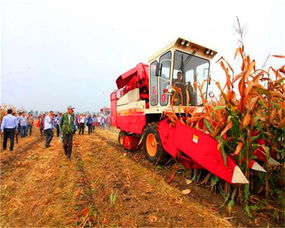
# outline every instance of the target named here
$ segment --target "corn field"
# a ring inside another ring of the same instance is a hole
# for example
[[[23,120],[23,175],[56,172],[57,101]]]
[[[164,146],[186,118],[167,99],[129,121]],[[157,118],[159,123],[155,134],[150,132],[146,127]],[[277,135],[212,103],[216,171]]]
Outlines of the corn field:
[[[203,88],[207,82],[206,80],[202,85],[194,85],[200,92],[204,107],[204,113],[195,113],[195,107],[187,107],[183,110],[185,115],[175,115],[175,111],[164,114],[171,119],[173,125],[178,121],[207,133],[208,133],[218,141],[220,150],[226,164],[226,153],[233,157],[251,184],[237,186],[231,185],[210,174],[200,170],[190,170],[190,177],[201,183],[211,185],[211,188],[221,193],[225,200],[225,204],[230,213],[234,204],[237,203],[243,205],[248,215],[251,216],[253,211],[258,211],[268,215],[273,215],[278,220],[284,218],[284,187],[285,131],[285,65],[275,69],[272,66],[267,69],[257,69],[255,60],[245,53],[244,46],[241,42],[240,45],[236,50],[235,59],[240,56],[241,60],[240,70],[236,73],[230,64],[222,57],[218,61],[225,74],[226,82],[223,86],[217,80],[215,83],[220,92],[218,99],[207,101]],[[262,165],[266,172],[257,172],[249,169],[250,164],[253,160],[259,158],[259,164]],[[172,102],[178,97],[182,97],[182,93],[178,88],[174,88],[174,94],[172,97]],[[273,55],[274,58],[285,58],[284,56],[277,55]],[[269,163],[270,158],[274,158],[275,164]],[[264,154],[263,159],[260,159],[260,152]],[[187,99],[189,104],[190,95],[188,94]]]
[[[13,111],[13,113],[17,113],[17,111],[16,107],[15,107],[11,105],[1,104],[0,107],[0,121],[2,121],[3,117],[7,114],[7,110],[10,109],[14,110]],[[17,110],[19,111],[23,111],[26,110],[22,107],[21,107]]]
[[[1,104],[0,107],[0,122],[1,122],[3,118],[7,113],[8,106],[4,104]]]

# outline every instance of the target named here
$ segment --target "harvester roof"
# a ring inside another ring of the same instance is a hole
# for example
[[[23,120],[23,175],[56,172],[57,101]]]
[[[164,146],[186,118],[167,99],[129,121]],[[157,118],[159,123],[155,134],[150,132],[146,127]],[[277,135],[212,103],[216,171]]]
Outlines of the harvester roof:
[[[173,48],[186,52],[193,53],[194,51],[196,56],[197,55],[203,58],[212,59],[217,53],[218,52],[212,49],[201,45],[195,42],[195,43],[187,39],[179,37],[180,38],[178,38],[156,53],[148,59],[149,63],[150,63],[162,54]]]

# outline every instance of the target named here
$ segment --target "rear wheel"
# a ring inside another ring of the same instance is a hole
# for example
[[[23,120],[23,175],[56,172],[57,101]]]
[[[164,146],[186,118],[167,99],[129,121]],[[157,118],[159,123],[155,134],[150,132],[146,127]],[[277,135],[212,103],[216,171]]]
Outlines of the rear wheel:
[[[119,146],[123,146],[124,142],[124,141],[126,134],[124,131],[120,131],[119,134],[118,139],[118,143],[121,145]]]
[[[150,123],[146,128],[144,132],[144,138],[143,149],[146,155],[146,158],[150,161],[154,163],[163,164],[167,161],[169,160],[170,156],[163,148],[161,142],[158,131],[158,124],[156,123]]]

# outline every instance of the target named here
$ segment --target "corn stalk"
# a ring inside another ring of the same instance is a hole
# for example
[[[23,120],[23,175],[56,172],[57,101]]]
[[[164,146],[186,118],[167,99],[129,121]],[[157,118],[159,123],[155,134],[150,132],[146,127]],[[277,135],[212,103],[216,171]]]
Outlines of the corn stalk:
[[[242,41],[236,50],[235,57],[241,57],[240,71],[236,73],[229,63],[222,57],[217,61],[225,73],[226,81],[223,87],[218,81],[216,84],[220,92],[219,99],[209,102],[202,96],[205,111],[202,113],[196,113],[194,107],[187,107],[184,109],[185,117],[183,122],[190,127],[198,128],[199,122],[203,121],[203,126],[202,131],[210,133],[219,143],[219,147],[224,158],[227,153],[235,159],[245,175],[250,181],[250,185],[245,185],[234,187],[229,186],[221,180],[218,180],[214,177],[211,178],[211,189],[215,185],[225,186],[216,188],[221,190],[227,204],[227,208],[230,212],[235,202],[244,205],[245,209],[250,217],[253,210],[273,210],[276,218],[282,219],[284,212],[280,208],[284,207],[281,202],[284,197],[284,178],[285,174],[284,170],[285,152],[285,65],[278,68],[258,69],[255,60],[245,53],[244,45]],[[267,172],[265,173],[252,171],[248,167],[251,160],[256,159],[254,152],[260,146],[266,153],[267,161],[261,163]],[[174,112],[166,114],[174,125],[176,120],[182,122],[182,118],[177,118]],[[281,164],[276,167],[271,167],[267,162],[271,156]],[[192,178],[194,179],[201,178],[200,171],[194,171]],[[265,200],[261,205],[259,201],[251,201],[254,197],[260,198]],[[174,101],[176,96],[181,96],[179,91],[173,94],[172,101]],[[210,178],[208,175],[201,181],[206,184]],[[196,84],[197,88],[202,91],[203,85]],[[274,58],[285,58],[285,56],[273,55]],[[271,203],[275,200],[276,205],[271,207]]]

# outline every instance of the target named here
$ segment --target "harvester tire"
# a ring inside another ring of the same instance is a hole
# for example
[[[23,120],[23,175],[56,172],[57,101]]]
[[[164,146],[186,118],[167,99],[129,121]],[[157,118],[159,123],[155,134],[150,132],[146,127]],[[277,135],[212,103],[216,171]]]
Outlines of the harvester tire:
[[[169,160],[170,156],[163,148],[161,142],[158,130],[158,123],[149,123],[145,129],[144,133],[143,150],[148,160],[156,164],[164,164]]]
[[[118,137],[118,142],[120,146],[123,146],[124,142],[124,139],[126,135],[126,132],[122,131],[120,131]]]

